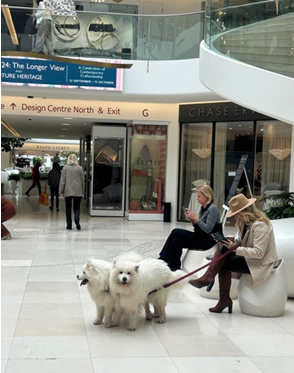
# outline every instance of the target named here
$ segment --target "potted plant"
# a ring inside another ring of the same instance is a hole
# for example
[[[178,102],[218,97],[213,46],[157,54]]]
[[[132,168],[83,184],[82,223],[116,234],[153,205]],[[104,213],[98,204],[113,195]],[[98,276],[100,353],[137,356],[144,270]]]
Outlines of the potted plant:
[[[10,173],[8,176],[8,181],[10,181],[11,186],[11,190],[12,194],[16,194],[17,187],[18,185],[17,186],[18,182],[22,179],[21,178],[19,173]]]
[[[264,207],[263,209],[266,214],[270,220],[280,219],[294,217],[294,192],[286,192],[279,195],[265,197],[263,200],[265,203],[264,202]]]

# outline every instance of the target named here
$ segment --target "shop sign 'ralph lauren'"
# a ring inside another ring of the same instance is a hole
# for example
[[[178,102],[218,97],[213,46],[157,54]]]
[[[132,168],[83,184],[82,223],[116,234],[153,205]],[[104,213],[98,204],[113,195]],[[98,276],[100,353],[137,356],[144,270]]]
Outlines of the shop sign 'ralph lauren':
[[[254,111],[241,106],[235,104],[231,102],[222,102],[220,103],[215,103],[187,105],[181,105],[180,108],[179,120],[181,123],[190,122],[204,122],[221,121],[244,120],[255,120],[269,118]]]

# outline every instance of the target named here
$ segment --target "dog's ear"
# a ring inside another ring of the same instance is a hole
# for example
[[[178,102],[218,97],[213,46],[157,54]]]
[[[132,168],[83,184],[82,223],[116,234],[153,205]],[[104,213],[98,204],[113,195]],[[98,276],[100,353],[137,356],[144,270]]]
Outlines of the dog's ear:
[[[115,268],[116,264],[116,258],[114,258],[113,263],[113,268]]]
[[[135,266],[135,271],[138,272],[139,270],[140,265],[139,264]]]

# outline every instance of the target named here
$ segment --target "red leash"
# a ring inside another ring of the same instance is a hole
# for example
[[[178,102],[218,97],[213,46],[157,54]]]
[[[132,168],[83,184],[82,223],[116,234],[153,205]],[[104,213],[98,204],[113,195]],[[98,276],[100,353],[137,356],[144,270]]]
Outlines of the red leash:
[[[213,259],[212,261],[185,275],[171,282],[164,285],[163,287],[166,288],[186,278],[203,269],[213,264],[222,259],[231,252],[235,250],[238,246],[239,245],[235,245],[223,254],[217,258]]]

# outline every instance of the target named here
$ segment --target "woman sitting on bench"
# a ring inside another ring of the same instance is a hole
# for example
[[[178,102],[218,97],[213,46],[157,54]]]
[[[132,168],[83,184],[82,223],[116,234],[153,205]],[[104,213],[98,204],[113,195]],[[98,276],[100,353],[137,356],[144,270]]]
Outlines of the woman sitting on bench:
[[[181,261],[182,249],[185,248],[192,250],[208,250],[215,245],[215,241],[209,234],[217,231],[222,232],[222,226],[220,222],[220,214],[217,206],[213,202],[214,195],[213,191],[209,185],[203,185],[196,188],[197,200],[201,207],[198,217],[193,211],[186,209],[185,214],[186,218],[191,222],[195,232],[177,228],[172,231],[165,243],[159,255],[160,255],[158,259],[164,260],[168,265],[172,271],[174,271],[181,268]]]

